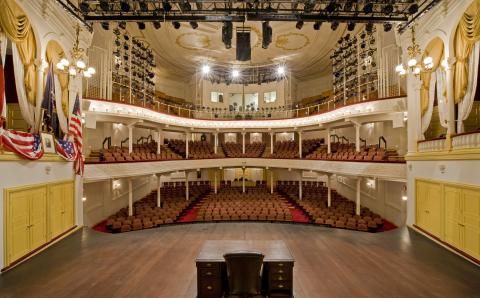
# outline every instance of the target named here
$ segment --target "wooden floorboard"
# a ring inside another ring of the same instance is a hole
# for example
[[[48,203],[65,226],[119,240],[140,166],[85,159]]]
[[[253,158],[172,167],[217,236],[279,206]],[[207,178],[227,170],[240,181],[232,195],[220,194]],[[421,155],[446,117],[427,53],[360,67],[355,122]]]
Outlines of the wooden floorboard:
[[[196,296],[196,282],[195,259],[204,240],[230,240],[257,239],[284,240],[295,259],[294,276],[294,292],[296,298],[339,297],[480,297],[480,268],[468,262],[413,231],[405,228],[375,234],[295,224],[263,223],[209,223],[205,224],[188,224],[167,226],[155,229],[118,234],[100,233],[87,228],[77,232],[26,262],[0,276],[0,297],[155,297],[176,298]]]

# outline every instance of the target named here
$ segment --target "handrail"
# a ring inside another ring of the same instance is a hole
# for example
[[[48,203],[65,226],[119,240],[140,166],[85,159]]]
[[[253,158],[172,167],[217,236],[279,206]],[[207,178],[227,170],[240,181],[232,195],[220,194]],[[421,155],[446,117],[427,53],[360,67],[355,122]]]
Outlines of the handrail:
[[[340,141],[340,139],[338,135],[336,134],[332,134],[334,135],[330,135],[330,142],[332,142],[332,138],[333,136],[334,141],[334,143],[336,138],[336,142],[339,143]]]
[[[146,137],[147,143],[148,144],[152,142],[153,142],[153,138],[151,134],[150,135]]]
[[[145,136],[144,138],[143,136],[139,138],[138,140],[137,138],[136,144],[137,142],[137,146],[140,142],[141,141],[142,146],[144,143]]]
[[[105,137],[102,143],[102,148],[105,149],[110,149],[111,147],[111,136],[109,137]],[[107,143],[107,148],[105,148],[105,143]]]
[[[129,141],[129,137],[125,138],[125,139],[121,141],[121,148],[123,148],[123,144],[128,142]]]
[[[349,144],[349,140],[344,136],[343,136],[340,138],[343,145],[345,143],[342,141],[346,141],[346,144]]]
[[[360,138],[360,140],[363,144],[363,148],[364,147],[368,146],[366,145],[367,143],[366,139]]]
[[[385,146],[384,148],[387,149],[387,143],[386,139],[382,136],[380,136],[379,139],[378,144],[378,148],[381,148],[381,144],[382,140]]]

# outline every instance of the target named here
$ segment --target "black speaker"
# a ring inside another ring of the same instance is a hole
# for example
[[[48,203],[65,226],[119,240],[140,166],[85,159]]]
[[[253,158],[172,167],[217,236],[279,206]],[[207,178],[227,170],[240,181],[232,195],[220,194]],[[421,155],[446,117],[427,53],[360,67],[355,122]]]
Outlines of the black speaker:
[[[236,55],[236,59],[239,61],[247,61],[251,60],[251,53],[250,36],[250,32],[237,32],[237,36]]]

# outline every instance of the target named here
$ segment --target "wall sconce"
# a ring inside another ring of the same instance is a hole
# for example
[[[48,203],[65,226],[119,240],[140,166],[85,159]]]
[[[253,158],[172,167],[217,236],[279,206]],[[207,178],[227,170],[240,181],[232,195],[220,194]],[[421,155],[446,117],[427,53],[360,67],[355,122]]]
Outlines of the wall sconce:
[[[87,198],[86,197],[82,197],[82,202],[88,201],[87,200]]]
[[[402,201],[407,201],[408,199],[409,198],[405,195],[402,196]]]
[[[114,190],[118,190],[119,188],[120,190],[121,184],[119,180],[113,180],[112,183],[112,189]]]
[[[371,189],[375,189],[376,185],[376,183],[375,179],[368,179],[366,183],[367,187]]]

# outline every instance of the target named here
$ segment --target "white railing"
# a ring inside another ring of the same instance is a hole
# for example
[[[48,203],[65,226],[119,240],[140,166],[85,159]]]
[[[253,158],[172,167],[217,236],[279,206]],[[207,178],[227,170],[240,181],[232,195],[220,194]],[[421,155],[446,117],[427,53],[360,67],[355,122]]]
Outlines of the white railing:
[[[441,139],[427,140],[418,142],[418,152],[423,152],[442,151],[446,149],[446,139],[443,138]]]
[[[467,133],[466,133],[453,136],[452,139],[452,146],[453,150],[464,149],[476,148],[480,148],[480,131],[475,132]]]

